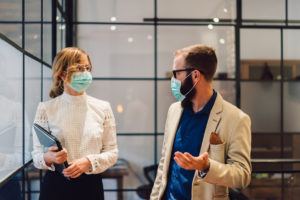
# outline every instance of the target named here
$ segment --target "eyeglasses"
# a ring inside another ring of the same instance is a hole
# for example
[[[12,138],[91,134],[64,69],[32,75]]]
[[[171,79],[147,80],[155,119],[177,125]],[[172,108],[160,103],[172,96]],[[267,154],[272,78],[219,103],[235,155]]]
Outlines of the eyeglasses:
[[[92,66],[90,65],[86,65],[78,64],[76,67],[76,71],[78,72],[82,72],[86,71],[91,72],[92,70]]]
[[[204,74],[203,71],[200,70],[195,68],[183,68],[185,69],[172,70],[172,71],[174,78],[176,78],[177,72],[186,71],[192,71],[196,70],[203,74]]]

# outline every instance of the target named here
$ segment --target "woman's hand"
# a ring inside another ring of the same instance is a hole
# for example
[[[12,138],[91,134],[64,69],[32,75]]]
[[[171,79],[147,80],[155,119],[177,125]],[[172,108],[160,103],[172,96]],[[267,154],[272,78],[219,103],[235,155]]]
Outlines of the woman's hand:
[[[59,147],[53,146],[49,148],[47,153],[44,154],[44,158],[46,165],[50,166],[54,163],[57,164],[61,164],[67,161],[67,151],[64,147],[61,151],[57,152],[58,148]]]
[[[68,164],[71,165],[66,169],[63,170],[63,173],[65,177],[75,178],[79,177],[82,173],[86,172],[91,166],[91,163],[87,157],[83,157],[83,158],[78,159]]]

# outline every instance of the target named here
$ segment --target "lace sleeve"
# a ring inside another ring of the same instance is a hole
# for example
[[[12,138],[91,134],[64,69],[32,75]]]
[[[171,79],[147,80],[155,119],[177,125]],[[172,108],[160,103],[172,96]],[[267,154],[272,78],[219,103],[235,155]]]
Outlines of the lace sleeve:
[[[48,169],[53,171],[55,170],[54,165],[51,165],[51,167],[47,166],[44,160],[44,148],[40,143],[37,136],[35,131],[33,127],[32,129],[33,139],[33,147],[32,156],[34,164],[35,167],[39,169]],[[48,120],[48,119],[44,105],[45,104],[41,102],[38,107],[37,110],[35,118],[34,123],[36,123],[45,129],[49,131]]]
[[[104,171],[115,164],[118,158],[118,149],[117,147],[115,121],[113,113],[109,104],[108,103],[108,108],[105,112],[104,129],[102,143],[102,148],[100,154],[95,154],[89,155],[87,156],[90,161],[92,165],[92,166],[89,171],[85,172],[88,174],[95,174],[100,173]]]

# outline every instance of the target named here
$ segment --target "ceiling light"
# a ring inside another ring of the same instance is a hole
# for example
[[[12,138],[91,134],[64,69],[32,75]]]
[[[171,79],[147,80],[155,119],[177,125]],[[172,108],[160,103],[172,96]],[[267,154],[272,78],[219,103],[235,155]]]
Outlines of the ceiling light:
[[[219,18],[213,18],[213,21],[217,23],[219,22]]]
[[[208,27],[208,29],[212,30],[213,29],[213,25],[211,24],[209,24]]]
[[[117,20],[117,18],[115,17],[111,17],[110,21],[111,20],[113,22]]]
[[[128,40],[129,43],[132,43],[133,42],[133,38],[131,37],[129,37]]]

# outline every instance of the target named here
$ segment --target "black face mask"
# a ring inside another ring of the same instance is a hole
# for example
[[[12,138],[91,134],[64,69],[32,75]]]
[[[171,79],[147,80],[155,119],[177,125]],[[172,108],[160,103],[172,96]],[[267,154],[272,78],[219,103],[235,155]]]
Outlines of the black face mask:
[[[189,93],[185,96],[185,98],[182,102],[182,104],[181,102],[182,107],[186,107],[191,106],[191,100],[195,95],[196,93],[195,88],[191,89],[194,85],[192,78],[191,74],[190,76],[187,77],[183,82],[181,86],[180,92],[183,94]]]

